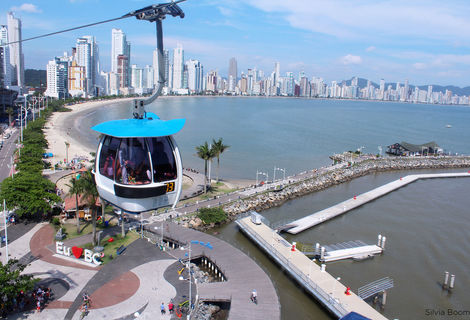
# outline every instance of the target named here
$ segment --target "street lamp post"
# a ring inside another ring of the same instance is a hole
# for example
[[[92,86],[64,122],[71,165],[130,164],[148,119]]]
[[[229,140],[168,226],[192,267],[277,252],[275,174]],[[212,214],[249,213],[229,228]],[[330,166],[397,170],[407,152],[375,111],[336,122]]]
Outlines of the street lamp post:
[[[332,298],[334,301],[334,295],[336,283],[338,280],[338,283],[341,279],[342,278],[338,277],[334,280],[332,292]]]
[[[8,242],[7,227],[6,210],[6,203],[4,198],[3,203],[3,213],[4,217],[5,233],[5,256],[6,256],[5,260],[6,260],[5,264],[9,263],[8,262]]]

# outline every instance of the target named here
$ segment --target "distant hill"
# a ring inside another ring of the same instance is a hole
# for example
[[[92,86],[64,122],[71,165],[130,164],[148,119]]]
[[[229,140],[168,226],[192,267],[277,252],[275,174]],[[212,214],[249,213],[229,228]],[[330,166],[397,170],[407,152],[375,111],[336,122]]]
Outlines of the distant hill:
[[[433,92],[439,92],[445,93],[446,90],[450,90],[454,94],[461,96],[466,95],[470,95],[470,86],[465,87],[463,88],[455,86],[447,86],[433,85]],[[367,79],[362,78],[358,78],[358,87],[363,88],[367,86]],[[396,87],[396,83],[385,83],[385,89],[391,84],[394,90]],[[429,85],[421,85],[417,87],[422,90],[427,90]],[[351,84],[352,78],[348,80],[343,80],[349,87]],[[374,82],[370,82],[374,87],[379,88],[379,84]],[[414,90],[415,86],[410,84],[409,86],[411,90]],[[402,87],[404,86],[404,82],[399,82]]]
[[[26,69],[25,72],[25,84],[26,86],[35,87],[46,87],[47,85],[47,75],[46,70]]]

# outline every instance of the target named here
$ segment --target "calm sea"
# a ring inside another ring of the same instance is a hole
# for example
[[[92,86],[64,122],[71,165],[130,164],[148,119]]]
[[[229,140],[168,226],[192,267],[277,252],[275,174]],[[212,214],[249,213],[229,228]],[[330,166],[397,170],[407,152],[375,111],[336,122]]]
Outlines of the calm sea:
[[[470,108],[460,107],[353,101],[335,101],[292,99],[190,97],[162,99],[149,108],[163,119],[185,117],[188,123],[176,137],[182,152],[185,166],[202,169],[202,161],[194,156],[194,146],[221,136],[231,148],[221,158],[221,177],[255,179],[256,170],[268,171],[270,177],[274,166],[285,168],[289,174],[331,163],[328,155],[365,146],[364,152],[378,153],[378,147],[401,141],[416,143],[435,141],[443,148],[452,152],[470,154]],[[386,276],[394,279],[395,287],[389,291],[384,315],[390,319],[469,319],[456,316],[429,316],[450,310],[470,313],[470,300],[466,291],[470,286],[470,259],[468,255],[470,251],[470,178],[418,181],[337,218],[295,236],[286,235],[289,241],[328,244],[354,240],[376,243],[378,233],[387,236],[386,253],[371,260],[359,262],[345,261],[328,264],[327,271],[354,290],[363,285]],[[260,264],[271,277],[280,295],[282,319],[330,319],[329,315],[276,265],[272,262],[239,231],[233,223],[220,228],[218,236],[243,250]],[[404,171],[369,175],[289,202],[261,213],[273,223],[297,219],[413,172]],[[125,105],[115,105],[94,112],[81,121],[80,127],[90,145],[96,145],[96,138],[87,128],[102,121],[127,117],[130,113]],[[456,287],[452,294],[442,291],[439,284],[443,280],[444,270],[456,275]],[[446,170],[423,170],[422,172],[441,172]]]
[[[257,170],[266,172],[272,177],[274,167],[285,168],[287,175],[331,163],[328,157],[335,153],[357,149],[364,146],[363,152],[378,153],[378,146],[382,146],[385,152],[385,146],[402,141],[419,144],[435,140],[443,149],[453,152],[470,154],[470,107],[463,107],[357,101],[343,101],[284,98],[178,97],[159,99],[147,109],[165,119],[186,118],[187,122],[182,131],[176,135],[177,142],[182,152],[184,166],[203,170],[203,161],[195,156],[195,146],[223,137],[224,142],[231,147],[221,156],[221,177],[231,178],[255,179]],[[80,125],[82,132],[90,131],[92,138],[88,138],[87,143],[94,148],[97,144],[96,135],[89,130],[91,126],[107,120],[131,117],[130,103],[105,107],[85,118]],[[445,128],[448,123],[453,128]]]

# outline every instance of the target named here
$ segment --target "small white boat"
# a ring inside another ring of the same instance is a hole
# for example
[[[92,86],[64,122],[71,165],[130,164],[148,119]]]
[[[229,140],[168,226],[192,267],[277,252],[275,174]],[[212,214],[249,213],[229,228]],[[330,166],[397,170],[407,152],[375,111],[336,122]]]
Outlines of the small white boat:
[[[452,125],[448,124],[447,123],[446,128],[452,128]]]

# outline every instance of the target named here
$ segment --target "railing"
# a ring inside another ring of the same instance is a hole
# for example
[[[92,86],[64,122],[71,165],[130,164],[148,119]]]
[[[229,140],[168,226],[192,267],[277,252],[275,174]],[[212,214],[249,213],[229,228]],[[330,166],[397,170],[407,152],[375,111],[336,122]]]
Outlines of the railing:
[[[255,233],[251,232],[244,221],[238,220],[237,221],[238,224],[243,227],[243,230],[256,240],[260,244],[274,257],[288,270],[290,269],[294,276],[298,277],[302,280],[305,287],[310,288],[314,295],[321,298],[324,302],[330,308],[332,312],[340,316],[340,317],[346,315],[348,312],[344,306],[333,297],[327,293],[320,287],[309,277],[306,276],[305,273],[298,268],[294,265],[287,259],[274,250],[269,250],[272,246],[266,241]]]

